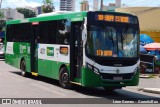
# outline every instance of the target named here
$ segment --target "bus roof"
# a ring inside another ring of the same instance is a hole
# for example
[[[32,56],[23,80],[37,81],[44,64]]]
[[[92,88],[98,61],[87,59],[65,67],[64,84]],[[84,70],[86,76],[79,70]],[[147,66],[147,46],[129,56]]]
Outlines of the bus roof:
[[[48,13],[39,14],[37,17],[50,16],[61,14],[74,13],[71,11],[57,11]]]
[[[19,20],[10,20],[6,22],[7,26],[9,24],[14,24],[25,23],[34,22],[45,21],[52,20],[67,19],[71,19],[73,21],[79,21],[83,20],[83,17],[85,17],[87,13],[88,12],[71,12],[69,13],[62,13],[64,14],[61,13],[57,14],[51,13],[43,14],[36,17],[31,18],[27,18]]]
[[[117,14],[130,15],[132,14],[124,13],[117,12],[101,11],[91,11],[75,12],[71,12],[61,11],[57,11],[59,12],[55,12],[43,14],[36,16],[38,17],[28,18],[17,20],[10,20],[6,22],[7,25],[12,24],[26,23],[33,22],[38,22],[43,21],[54,20],[67,19],[71,19],[71,21],[82,21],[84,17],[88,16],[87,15],[87,12],[104,12],[116,14],[115,13]],[[132,16],[134,16],[133,14]]]

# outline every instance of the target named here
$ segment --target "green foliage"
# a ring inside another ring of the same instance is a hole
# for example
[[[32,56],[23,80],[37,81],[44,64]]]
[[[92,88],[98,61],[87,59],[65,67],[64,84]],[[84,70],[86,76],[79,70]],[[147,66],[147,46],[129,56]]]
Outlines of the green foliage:
[[[25,18],[29,18],[34,17],[36,16],[35,12],[34,12],[31,10],[24,8],[17,8],[17,10],[18,12],[23,14]]]
[[[0,31],[2,31],[2,30],[5,25],[5,21],[1,19],[4,18],[4,15],[2,11],[0,11]]]
[[[42,9],[43,9],[43,13],[48,13],[54,11],[55,7],[54,8],[53,1],[51,0],[43,0],[43,4]]]
[[[6,21],[4,20],[0,20],[0,31],[2,31],[5,26]]]

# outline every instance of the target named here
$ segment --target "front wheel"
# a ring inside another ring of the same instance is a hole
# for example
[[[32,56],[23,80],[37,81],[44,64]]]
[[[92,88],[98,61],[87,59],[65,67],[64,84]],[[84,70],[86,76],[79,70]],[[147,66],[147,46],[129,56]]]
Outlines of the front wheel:
[[[60,70],[59,78],[59,82],[61,87],[66,89],[70,89],[71,88],[71,84],[69,82],[69,74],[67,68],[66,69],[65,67]]]
[[[26,69],[26,64],[24,60],[22,60],[21,63],[20,68],[21,66],[21,74],[23,77],[27,76]]]

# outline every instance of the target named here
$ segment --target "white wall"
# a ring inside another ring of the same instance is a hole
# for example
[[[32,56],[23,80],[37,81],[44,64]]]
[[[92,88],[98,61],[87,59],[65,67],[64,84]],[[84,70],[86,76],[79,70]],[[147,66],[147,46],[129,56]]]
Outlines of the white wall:
[[[4,20],[15,19],[23,19],[24,17],[24,15],[16,11],[18,10],[15,9],[8,8],[6,9],[2,9],[2,11],[4,14]]]

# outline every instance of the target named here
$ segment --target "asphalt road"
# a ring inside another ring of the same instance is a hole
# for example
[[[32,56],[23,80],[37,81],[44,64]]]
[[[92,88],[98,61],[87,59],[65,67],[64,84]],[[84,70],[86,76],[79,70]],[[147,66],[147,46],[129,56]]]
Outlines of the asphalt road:
[[[156,94],[141,92],[143,91],[138,91],[139,88],[150,88],[148,87],[159,88],[160,86],[160,79],[156,78],[157,79],[140,79],[140,83],[139,86],[132,87],[128,87],[124,88],[121,90],[116,90],[112,92],[107,92],[102,88],[86,88],[78,86],[74,86],[72,90],[69,90],[63,89],[59,86],[58,81],[42,77],[38,77],[30,76],[26,78],[21,76],[20,70],[17,69],[9,65],[5,64],[4,60],[0,60],[0,98],[103,98],[103,100],[105,99],[106,101],[111,98],[111,99],[126,98],[137,98],[135,99],[142,98],[160,98],[160,95]],[[128,104],[123,104],[123,107],[127,106],[128,107]],[[74,105],[66,105],[70,107]],[[114,106],[119,105],[117,104],[115,105],[111,105]],[[158,106],[157,107],[159,106],[155,104],[154,106]],[[92,105],[93,107],[97,105]],[[77,105],[75,106],[79,106],[81,105]],[[106,105],[102,105],[100,106],[104,106]],[[139,105],[143,106],[142,104]]]

